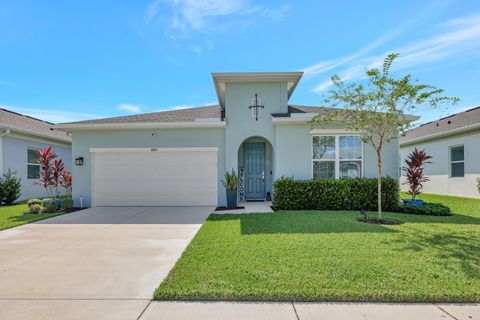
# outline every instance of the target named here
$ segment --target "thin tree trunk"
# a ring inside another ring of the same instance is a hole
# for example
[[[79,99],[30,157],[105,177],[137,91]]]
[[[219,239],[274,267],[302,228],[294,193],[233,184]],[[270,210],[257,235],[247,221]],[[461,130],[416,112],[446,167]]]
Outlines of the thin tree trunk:
[[[382,219],[382,193],[381,195],[382,189],[382,168],[381,149],[377,150],[377,190],[378,196],[377,194],[378,214],[378,219]]]

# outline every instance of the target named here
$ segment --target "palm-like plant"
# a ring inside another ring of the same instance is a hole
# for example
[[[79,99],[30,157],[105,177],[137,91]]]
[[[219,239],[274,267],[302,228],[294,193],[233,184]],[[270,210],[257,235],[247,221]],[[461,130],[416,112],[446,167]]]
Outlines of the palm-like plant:
[[[71,195],[72,189],[72,176],[71,176],[69,171],[65,168],[62,173],[62,177],[61,182],[62,186],[66,189],[68,195]]]
[[[412,197],[412,200],[415,200],[416,196],[421,193],[421,189],[423,188],[423,183],[429,181],[428,177],[424,176],[424,165],[431,162],[427,161],[433,157],[426,154],[425,150],[419,150],[415,149],[408,157],[404,162],[408,165],[401,168],[406,174],[406,180],[409,185],[409,193]]]
[[[52,160],[56,158],[57,156],[53,151],[51,147],[48,147],[39,152],[37,149],[36,153],[40,167],[40,175],[39,179],[35,183],[45,188],[45,189],[52,198],[54,197],[54,190],[53,192],[55,182],[54,181]]]
[[[59,192],[59,189],[62,185],[64,166],[64,164],[62,159],[56,159],[58,160],[54,160],[52,168],[53,188],[54,193],[53,195],[54,201],[57,196],[58,196]]]
[[[221,180],[222,183],[226,190],[236,190],[240,183],[240,179],[239,178],[233,169],[232,170],[230,174],[227,170],[227,172],[225,172],[224,179]]]

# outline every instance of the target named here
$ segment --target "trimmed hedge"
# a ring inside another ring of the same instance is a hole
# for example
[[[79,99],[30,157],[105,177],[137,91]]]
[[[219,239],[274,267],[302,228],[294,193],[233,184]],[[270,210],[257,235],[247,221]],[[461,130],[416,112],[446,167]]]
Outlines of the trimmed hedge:
[[[439,203],[424,203],[423,207],[414,206],[416,205],[402,204],[399,208],[399,212],[410,214],[423,215],[444,216],[448,216],[452,215],[450,208],[446,206]]]
[[[274,188],[273,207],[277,210],[367,210],[372,211],[377,210],[377,178],[362,178],[331,180],[295,180],[292,178],[280,178],[274,182]],[[394,212],[398,210],[400,196],[399,195],[399,184],[397,180],[390,177],[386,177],[382,179],[382,210]]]

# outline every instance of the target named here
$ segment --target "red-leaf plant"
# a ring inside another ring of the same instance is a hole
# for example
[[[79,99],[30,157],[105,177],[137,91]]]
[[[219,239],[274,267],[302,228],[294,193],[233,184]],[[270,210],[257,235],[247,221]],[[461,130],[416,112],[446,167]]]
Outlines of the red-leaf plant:
[[[72,177],[69,172],[68,169],[65,168],[62,173],[62,179],[61,181],[62,185],[66,190],[68,195],[71,195],[72,187]]]
[[[402,167],[402,169],[406,174],[406,180],[409,185],[409,193],[412,197],[412,201],[420,194],[423,187],[423,183],[429,181],[428,177],[424,176],[424,164],[430,163],[432,162],[426,161],[433,157],[426,154],[425,150],[418,151],[415,147],[415,149],[408,157],[405,161],[407,165],[406,167]]]
[[[62,159],[54,160],[54,162],[52,167],[53,187],[54,193],[53,197],[54,199],[58,196],[59,192],[59,188],[63,186],[62,182],[63,178],[64,164]]]
[[[53,152],[51,147],[47,147],[41,152],[37,150],[36,153],[40,167],[40,178],[35,183],[44,187],[50,196],[54,198],[54,182],[52,160],[58,156]]]

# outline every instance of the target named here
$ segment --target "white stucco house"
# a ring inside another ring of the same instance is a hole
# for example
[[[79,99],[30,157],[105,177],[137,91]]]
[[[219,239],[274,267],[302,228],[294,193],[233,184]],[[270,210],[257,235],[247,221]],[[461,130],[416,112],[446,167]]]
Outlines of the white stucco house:
[[[376,155],[368,145],[363,145],[357,133],[348,131],[336,124],[326,128],[312,127],[309,120],[318,113],[328,112],[328,108],[293,105],[288,102],[302,76],[302,72],[260,72],[256,73],[213,73],[212,77],[218,100],[218,105],[60,124],[56,128],[72,133],[72,154],[77,164],[73,168],[73,195],[77,206],[81,198],[84,206],[159,206],[226,205],[225,190],[220,182],[225,172],[234,169],[241,177],[242,183],[238,191],[239,201],[263,201],[273,194],[272,186],[275,179],[285,176],[301,179],[323,178],[336,179],[344,177],[376,177]],[[399,178],[399,146],[396,140],[385,146],[383,153],[383,175]]]
[[[469,110],[430,122],[413,129],[400,139],[401,159],[403,166],[405,158],[415,149],[425,149],[426,153],[433,156],[432,163],[426,165],[424,173],[430,178],[429,182],[424,183],[424,192],[438,194],[480,198],[476,185],[476,180],[480,175],[480,106]],[[402,189],[407,190],[407,186],[402,184]]]
[[[71,139],[70,135],[63,131],[53,129],[54,124],[24,115],[5,109],[0,109],[0,171],[2,175],[10,169],[17,172],[16,176],[21,178],[21,196],[19,200],[25,200],[33,198],[43,198],[48,196],[47,192],[41,186],[34,184],[40,174],[40,165],[38,164],[35,150],[41,150],[45,148],[52,147],[58,158],[64,160],[66,169],[71,170]]]

